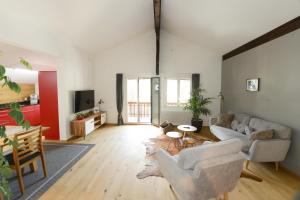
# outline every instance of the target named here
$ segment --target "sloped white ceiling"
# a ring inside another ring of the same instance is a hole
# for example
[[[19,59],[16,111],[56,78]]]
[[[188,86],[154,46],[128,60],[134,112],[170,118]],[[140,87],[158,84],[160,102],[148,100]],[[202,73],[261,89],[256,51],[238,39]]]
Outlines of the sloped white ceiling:
[[[0,0],[0,33],[1,31],[1,25],[10,26],[21,26],[25,29],[35,27],[35,30],[43,30],[53,36],[70,42],[89,52],[94,53],[114,46],[118,44],[150,30],[154,30],[153,11],[153,0],[37,0]],[[162,28],[171,33],[223,53],[227,52],[261,35],[286,22],[300,15],[300,0],[189,0],[162,0]]]
[[[162,26],[167,31],[172,33],[216,50],[225,53],[234,49],[291,20],[300,15],[300,0],[190,0],[186,1],[180,0],[162,0]]]

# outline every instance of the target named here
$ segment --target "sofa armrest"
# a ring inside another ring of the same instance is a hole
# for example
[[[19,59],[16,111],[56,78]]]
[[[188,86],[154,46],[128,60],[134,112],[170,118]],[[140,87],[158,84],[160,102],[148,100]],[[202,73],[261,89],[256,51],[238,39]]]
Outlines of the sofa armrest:
[[[171,167],[171,165],[176,165],[177,167],[177,162],[175,158],[174,160],[174,157],[170,155],[167,151],[163,149],[159,149],[156,153],[155,155],[157,159],[160,164],[160,166],[165,167]]]
[[[289,149],[291,141],[289,140],[275,139],[271,139],[273,140],[255,140],[252,144],[246,159],[257,162],[279,162],[284,160]]]
[[[216,125],[216,124],[218,120],[218,118],[216,117],[210,117],[209,120],[209,126]]]

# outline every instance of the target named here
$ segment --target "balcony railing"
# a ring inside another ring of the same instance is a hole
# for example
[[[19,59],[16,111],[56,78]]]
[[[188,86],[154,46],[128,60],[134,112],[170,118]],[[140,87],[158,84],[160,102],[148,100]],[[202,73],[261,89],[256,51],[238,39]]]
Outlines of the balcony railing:
[[[128,102],[128,117],[132,117],[149,118],[151,117],[151,103],[149,102]]]

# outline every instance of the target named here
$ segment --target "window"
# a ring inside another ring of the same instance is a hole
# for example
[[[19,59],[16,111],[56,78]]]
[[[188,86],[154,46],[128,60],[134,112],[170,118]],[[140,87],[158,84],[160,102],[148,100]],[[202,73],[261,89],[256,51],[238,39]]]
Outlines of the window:
[[[167,93],[166,97],[167,101],[167,106],[181,106],[187,103],[189,98],[190,98],[191,86],[191,81],[188,79],[167,79]]]

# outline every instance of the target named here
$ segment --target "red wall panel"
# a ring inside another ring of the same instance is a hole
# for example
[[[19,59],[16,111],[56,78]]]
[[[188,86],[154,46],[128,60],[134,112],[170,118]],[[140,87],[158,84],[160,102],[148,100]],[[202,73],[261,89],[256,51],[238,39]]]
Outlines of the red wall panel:
[[[43,136],[44,135],[46,139],[53,140],[58,140],[60,139],[59,135],[59,124],[58,103],[58,97],[57,80],[57,76],[56,72],[50,71],[40,71],[39,74],[39,91],[40,105],[40,109],[41,125],[44,126],[50,127],[50,129],[44,132]]]

